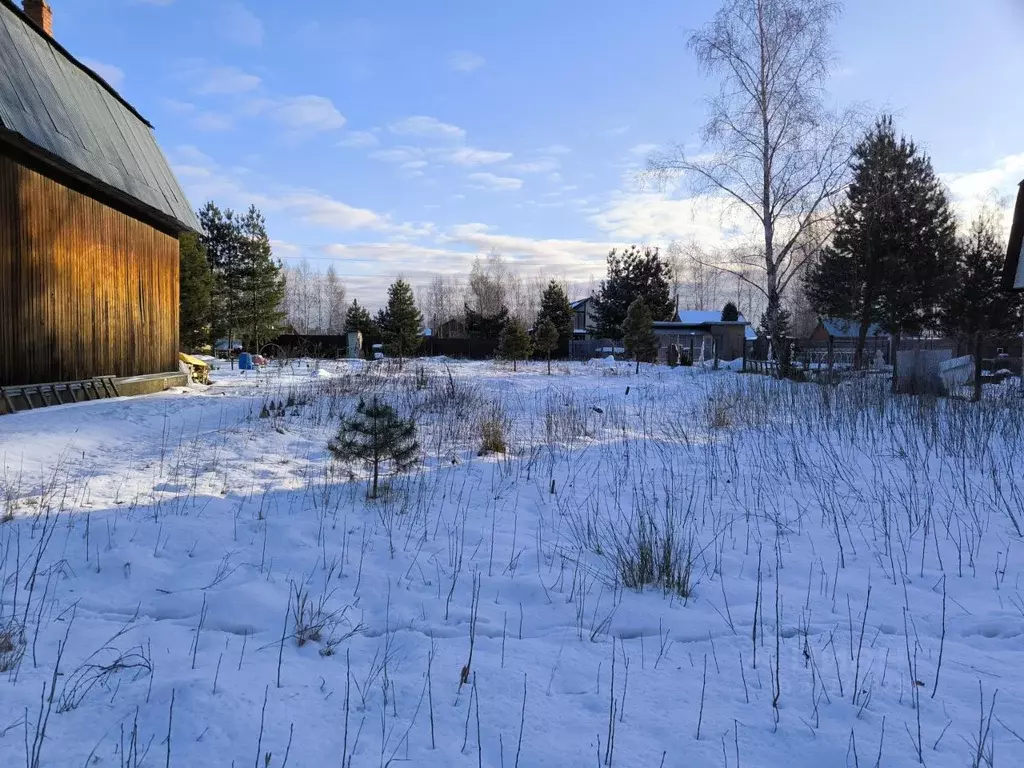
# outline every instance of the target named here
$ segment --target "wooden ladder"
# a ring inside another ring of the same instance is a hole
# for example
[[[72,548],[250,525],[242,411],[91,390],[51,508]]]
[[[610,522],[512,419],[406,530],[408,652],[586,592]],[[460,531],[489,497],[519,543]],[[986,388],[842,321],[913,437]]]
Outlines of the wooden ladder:
[[[0,388],[0,400],[6,413],[12,413],[57,405],[119,397],[118,392],[112,376],[103,376],[79,381],[4,387]]]

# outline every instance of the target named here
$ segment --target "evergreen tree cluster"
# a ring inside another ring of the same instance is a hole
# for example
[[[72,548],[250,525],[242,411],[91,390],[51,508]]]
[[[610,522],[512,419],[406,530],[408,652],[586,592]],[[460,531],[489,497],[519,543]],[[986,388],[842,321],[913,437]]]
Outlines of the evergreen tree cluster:
[[[196,351],[205,346],[210,340],[211,306],[214,283],[213,274],[208,261],[206,252],[198,236],[193,233],[187,233],[180,236],[180,247],[179,294],[180,298],[179,315],[179,345],[183,350]]]
[[[274,259],[265,220],[259,210],[252,206],[242,215],[228,209],[222,210],[210,201],[198,214],[203,230],[200,240],[213,276],[209,320],[211,341],[223,337],[233,340],[242,340],[246,346],[257,352],[264,343],[276,336],[284,315],[281,308],[284,297],[285,285],[280,262]],[[186,302],[193,303],[193,297],[182,295],[183,310]]]
[[[607,277],[602,283],[594,302],[598,318],[598,332],[603,337],[613,339],[624,338],[624,326],[629,308],[636,299],[643,298],[648,312],[654,320],[670,320],[675,308],[670,288],[672,276],[670,265],[661,258],[657,249],[646,248],[641,250],[633,246],[620,253],[615,249],[610,250],[607,260]]]

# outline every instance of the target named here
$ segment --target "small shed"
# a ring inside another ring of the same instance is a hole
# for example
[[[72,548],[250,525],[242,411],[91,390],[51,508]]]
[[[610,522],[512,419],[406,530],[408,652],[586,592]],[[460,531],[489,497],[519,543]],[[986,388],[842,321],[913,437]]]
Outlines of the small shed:
[[[680,351],[688,353],[694,361],[703,354],[705,358],[729,361],[744,358],[747,343],[756,340],[757,334],[741,313],[736,321],[722,321],[720,311],[680,310],[675,320],[654,322],[654,330],[659,342],[659,359],[666,359],[669,345],[676,344]]]

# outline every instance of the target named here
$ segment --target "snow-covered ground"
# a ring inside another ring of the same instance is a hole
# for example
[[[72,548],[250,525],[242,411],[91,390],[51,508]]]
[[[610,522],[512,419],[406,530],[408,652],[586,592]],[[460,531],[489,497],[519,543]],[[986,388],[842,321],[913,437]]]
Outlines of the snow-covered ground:
[[[0,748],[1,766],[474,766],[954,766],[1017,765],[1024,750],[1024,599],[1021,595],[1024,419],[1015,391],[977,403],[891,398],[877,381],[851,381],[832,389],[692,368],[642,370],[611,362],[522,366],[518,374],[499,364],[434,361],[392,364],[299,363],[258,373],[218,370],[215,385],[128,400],[63,406],[0,418]],[[363,468],[333,466],[325,445],[362,394],[383,396],[418,421],[423,459],[417,470],[391,479],[383,498],[367,502]],[[479,455],[484,421],[505,435],[507,453]]]

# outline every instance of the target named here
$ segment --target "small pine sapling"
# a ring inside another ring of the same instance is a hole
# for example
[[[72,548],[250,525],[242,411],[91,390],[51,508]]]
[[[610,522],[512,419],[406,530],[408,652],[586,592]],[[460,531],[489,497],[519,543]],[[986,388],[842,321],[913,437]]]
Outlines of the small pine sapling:
[[[525,359],[530,355],[532,344],[527,330],[518,318],[512,318],[505,326],[501,333],[498,352],[501,357],[513,361],[513,370],[517,371],[517,360]]]
[[[372,470],[372,483],[368,498],[377,499],[379,476],[382,466],[390,462],[396,472],[402,471],[415,463],[419,451],[415,422],[411,419],[402,419],[392,406],[374,399],[368,404],[361,398],[353,418],[343,420],[336,438],[329,443],[328,447],[335,460],[343,462],[362,462]]]
[[[641,297],[634,300],[630,305],[623,326],[625,349],[636,362],[636,373],[639,373],[640,362],[652,360],[656,355],[658,347],[657,337],[654,332],[652,315],[644,299]]]
[[[545,354],[547,362],[547,374],[551,375],[551,357],[552,353],[557,347],[559,343],[559,334],[558,329],[551,320],[544,319],[538,325],[535,337],[535,343],[537,350]]]

